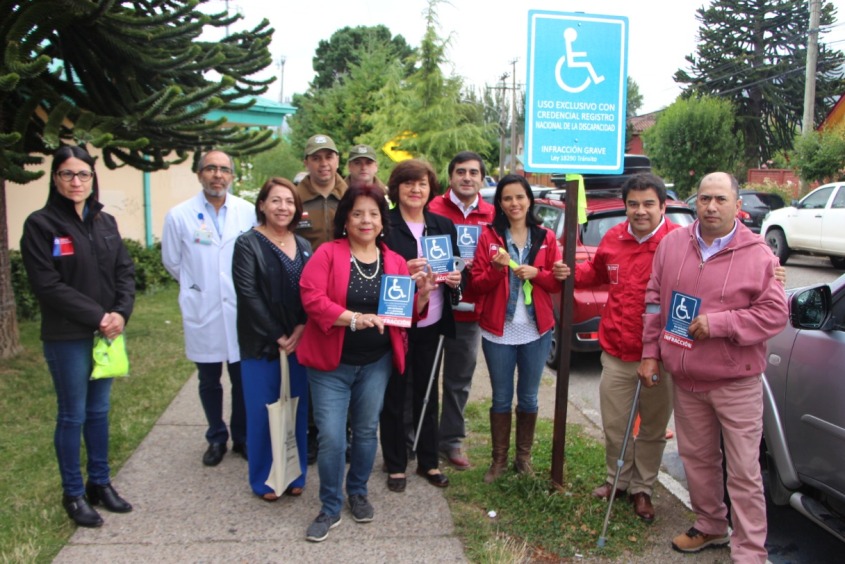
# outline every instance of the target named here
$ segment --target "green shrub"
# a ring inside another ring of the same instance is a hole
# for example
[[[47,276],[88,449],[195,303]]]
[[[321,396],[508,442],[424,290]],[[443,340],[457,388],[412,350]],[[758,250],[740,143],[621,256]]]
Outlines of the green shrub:
[[[135,273],[136,291],[140,292],[165,287],[175,282],[171,275],[167,272],[162,263],[161,256],[161,241],[155,243],[152,247],[148,248],[136,241],[124,238],[124,243],[135,264]]]
[[[20,251],[14,250],[10,250],[11,281],[16,305],[16,312],[18,320],[32,320],[37,318],[39,313],[39,308],[37,300],[31,288],[23,263]]]
[[[124,243],[135,264],[135,276],[136,292],[141,292],[163,288],[176,282],[163,266],[161,259],[161,243],[157,241],[153,247],[147,248],[136,241],[124,238]],[[29,320],[36,319],[39,314],[39,305],[29,283],[20,252],[16,250],[10,250],[11,274],[13,291],[16,303],[16,312],[19,320]]]

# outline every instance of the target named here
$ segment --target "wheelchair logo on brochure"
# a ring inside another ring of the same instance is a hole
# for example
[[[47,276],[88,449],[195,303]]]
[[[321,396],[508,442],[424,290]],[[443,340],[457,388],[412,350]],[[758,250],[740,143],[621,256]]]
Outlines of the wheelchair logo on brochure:
[[[692,321],[698,314],[701,303],[701,299],[677,291],[673,291],[671,305],[665,329],[663,333],[663,339],[669,343],[689,349],[693,349],[693,340],[689,333],[689,326]]]

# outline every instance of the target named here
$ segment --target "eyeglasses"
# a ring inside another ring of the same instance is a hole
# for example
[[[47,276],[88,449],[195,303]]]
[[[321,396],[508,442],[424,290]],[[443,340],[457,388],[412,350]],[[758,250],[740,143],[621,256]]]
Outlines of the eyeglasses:
[[[214,174],[219,173],[223,175],[232,175],[234,171],[228,167],[221,167],[214,165],[207,165],[200,170],[205,173]]]
[[[91,180],[94,176],[94,172],[85,170],[77,172],[74,172],[70,170],[61,170],[56,173],[58,177],[62,180],[66,182],[73,182],[74,177],[78,177],[81,182],[87,182]]]

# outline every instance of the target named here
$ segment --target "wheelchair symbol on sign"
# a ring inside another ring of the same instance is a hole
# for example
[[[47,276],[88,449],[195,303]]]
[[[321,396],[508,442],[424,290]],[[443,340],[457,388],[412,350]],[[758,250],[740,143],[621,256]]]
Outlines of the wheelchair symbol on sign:
[[[459,241],[462,245],[470,246],[475,244],[475,241],[472,235],[468,229],[464,228],[461,232],[461,235]]]
[[[445,258],[447,254],[445,250],[439,247],[437,239],[432,239],[429,249],[429,255],[433,260],[437,260]]]
[[[399,279],[393,278],[391,287],[387,291],[387,297],[391,300],[407,300],[407,295],[399,284]]]
[[[573,50],[573,44],[577,38],[578,32],[573,28],[567,28],[564,32],[565,48],[566,54],[560,57],[555,68],[555,76],[558,86],[565,91],[572,93],[579,93],[586,89],[591,83],[599,84],[604,81],[604,76],[599,76],[596,72],[591,63],[587,60],[582,61],[578,60],[587,56],[586,51],[577,52]],[[587,69],[589,75],[580,86],[570,86],[564,81],[561,71],[565,62],[568,69],[581,68]]]
[[[675,318],[682,321],[689,321],[691,318],[689,311],[685,304],[686,299],[682,295],[680,298],[680,303],[675,307],[674,314]]]

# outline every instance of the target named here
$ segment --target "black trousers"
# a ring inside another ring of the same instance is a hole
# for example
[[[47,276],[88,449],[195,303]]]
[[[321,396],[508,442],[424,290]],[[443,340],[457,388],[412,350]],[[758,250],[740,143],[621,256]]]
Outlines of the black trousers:
[[[439,388],[437,380],[439,369],[435,371],[435,375],[425,413],[422,414],[424,401],[434,362],[439,335],[437,325],[428,327],[412,328],[408,331],[409,347],[406,359],[406,374],[393,373],[386,388],[383,408],[380,419],[380,434],[382,453],[389,473],[404,473],[407,465],[408,454],[406,446],[407,438],[405,423],[405,402],[406,388],[409,382],[413,389],[413,420],[414,432],[418,428],[421,415],[423,422],[417,446],[417,456],[418,466],[426,471],[438,468],[438,436]]]

